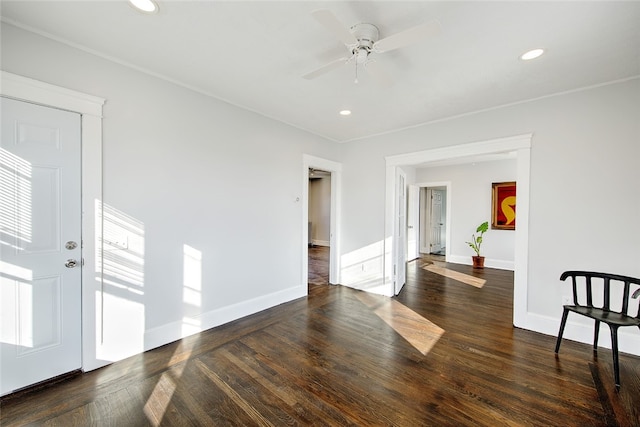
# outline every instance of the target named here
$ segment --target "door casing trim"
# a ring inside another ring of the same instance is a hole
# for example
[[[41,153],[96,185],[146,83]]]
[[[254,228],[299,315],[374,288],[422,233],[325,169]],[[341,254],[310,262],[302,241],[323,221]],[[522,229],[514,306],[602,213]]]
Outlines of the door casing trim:
[[[96,295],[102,291],[102,276],[98,262],[99,246],[102,240],[102,222],[99,216],[98,208],[102,202],[102,113],[105,99],[4,71],[0,70],[0,95],[18,100],[74,112],[81,114],[81,188],[82,210],[82,338],[82,371],[89,371],[107,364],[97,360],[96,352],[99,336],[95,326],[99,308],[96,302]]]
[[[396,167],[405,166],[415,166],[425,163],[471,156],[498,153],[515,152],[517,160],[516,180],[518,184],[518,226],[515,231],[514,296],[513,324],[517,327],[527,327],[528,277],[529,204],[530,168],[530,153],[533,134],[529,133],[513,136],[438,148],[410,153],[389,156],[385,157],[386,163],[385,229],[385,247],[384,251],[385,261],[384,283],[390,295],[393,295],[393,272],[389,267],[395,241],[393,234],[393,221],[395,205],[395,188],[394,183]]]
[[[302,265],[301,286],[307,288],[308,278],[308,218],[309,214],[308,210],[309,196],[309,168],[317,168],[331,173],[331,184],[330,231],[330,259],[329,284],[341,284],[340,243],[341,245],[340,227],[341,207],[342,167],[341,163],[336,162],[307,154],[303,154],[302,171],[302,223],[302,230],[301,267]]]

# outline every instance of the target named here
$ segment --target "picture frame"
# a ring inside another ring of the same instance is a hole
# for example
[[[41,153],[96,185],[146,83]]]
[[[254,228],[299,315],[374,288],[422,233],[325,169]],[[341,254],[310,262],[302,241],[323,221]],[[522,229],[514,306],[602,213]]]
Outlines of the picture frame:
[[[510,230],[515,230],[516,224],[516,181],[511,181],[509,182],[504,182],[492,183],[492,203],[491,228],[493,229]]]

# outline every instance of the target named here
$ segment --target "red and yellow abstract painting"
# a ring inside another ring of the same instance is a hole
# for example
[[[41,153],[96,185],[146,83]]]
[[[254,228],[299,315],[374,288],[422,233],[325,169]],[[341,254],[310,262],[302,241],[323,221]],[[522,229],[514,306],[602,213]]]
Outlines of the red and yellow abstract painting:
[[[491,225],[492,229],[496,229],[515,230],[516,220],[516,182],[492,183],[492,221]]]

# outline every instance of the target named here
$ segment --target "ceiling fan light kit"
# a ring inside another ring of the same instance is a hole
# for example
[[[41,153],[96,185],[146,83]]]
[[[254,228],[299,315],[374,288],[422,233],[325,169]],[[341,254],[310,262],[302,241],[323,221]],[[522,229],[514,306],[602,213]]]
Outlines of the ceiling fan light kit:
[[[379,38],[379,30],[375,25],[366,23],[362,23],[354,25],[350,28],[350,32],[353,34],[357,41],[357,43],[352,47],[351,52],[356,58],[356,62],[361,64],[365,62],[370,52],[373,50],[375,42],[377,42]]]

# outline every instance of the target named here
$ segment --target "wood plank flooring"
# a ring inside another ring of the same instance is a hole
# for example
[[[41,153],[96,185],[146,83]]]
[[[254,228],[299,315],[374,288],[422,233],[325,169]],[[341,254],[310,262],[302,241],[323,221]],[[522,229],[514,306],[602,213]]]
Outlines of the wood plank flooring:
[[[325,285],[329,284],[329,260],[330,248],[321,246],[310,246],[308,250],[308,260],[309,264],[308,275],[308,285]]]
[[[513,273],[491,269],[475,270],[466,266],[447,264],[446,268],[487,280],[481,289],[420,268],[417,261],[408,267],[407,283],[398,298],[390,299],[338,286],[310,286],[310,295],[88,373],[70,378],[51,386],[3,398],[0,403],[0,425],[93,426],[281,426],[285,425],[370,426],[640,426],[639,397],[640,357],[621,354],[621,391],[614,392],[609,349],[601,349],[594,359],[589,345],[564,340],[558,359],[554,354],[555,338],[511,327]],[[431,343],[419,349],[420,337]]]

